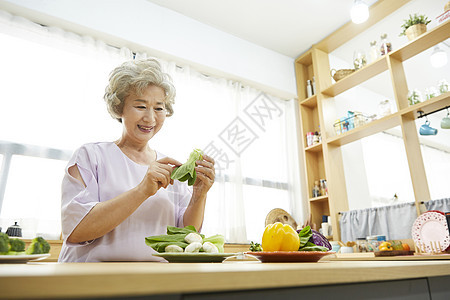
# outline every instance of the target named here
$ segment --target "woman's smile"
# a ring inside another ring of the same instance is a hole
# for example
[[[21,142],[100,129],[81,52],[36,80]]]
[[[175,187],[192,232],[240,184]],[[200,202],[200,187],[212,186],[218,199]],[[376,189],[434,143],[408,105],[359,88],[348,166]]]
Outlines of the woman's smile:
[[[149,133],[153,130],[154,126],[150,126],[138,125],[138,127],[141,131],[145,133]]]

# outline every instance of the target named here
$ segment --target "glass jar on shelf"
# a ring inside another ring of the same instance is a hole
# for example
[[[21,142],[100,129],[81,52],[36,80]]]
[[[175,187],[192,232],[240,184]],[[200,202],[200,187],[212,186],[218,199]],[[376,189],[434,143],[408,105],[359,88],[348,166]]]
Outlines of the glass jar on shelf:
[[[314,186],[312,190],[312,196],[313,198],[321,196],[320,192],[319,183],[320,182],[316,181],[314,182]]]
[[[366,239],[367,238],[357,238],[356,244],[358,252],[362,253],[367,252],[372,252],[369,250],[373,247],[369,247],[368,243]]]
[[[361,69],[363,67],[367,64],[367,59],[366,54],[364,50],[356,50],[354,53],[353,62],[355,70]]]
[[[392,45],[390,41],[388,41],[387,36],[387,34],[382,34],[381,37],[380,47],[380,51],[381,55],[385,55],[392,51]]]
[[[379,118],[381,118],[387,116],[391,114],[391,105],[389,100],[384,100],[379,103]]]

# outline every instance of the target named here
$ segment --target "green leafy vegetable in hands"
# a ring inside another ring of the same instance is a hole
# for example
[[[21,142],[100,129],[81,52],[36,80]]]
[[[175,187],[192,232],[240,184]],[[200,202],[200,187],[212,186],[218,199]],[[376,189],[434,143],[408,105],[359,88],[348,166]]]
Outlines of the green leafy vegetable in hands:
[[[320,246],[315,245],[310,239],[312,238],[313,234],[311,230],[310,226],[306,226],[298,233],[300,240],[300,244],[299,251],[320,251],[324,252],[328,251],[328,248]]]
[[[187,179],[189,187],[190,186],[192,186],[195,182],[197,175],[195,169],[197,159],[198,160],[202,160],[202,158],[203,152],[199,149],[194,149],[191,153],[187,162],[180,166],[175,168],[172,173],[171,175],[171,179],[178,180],[182,182],[186,181]]]

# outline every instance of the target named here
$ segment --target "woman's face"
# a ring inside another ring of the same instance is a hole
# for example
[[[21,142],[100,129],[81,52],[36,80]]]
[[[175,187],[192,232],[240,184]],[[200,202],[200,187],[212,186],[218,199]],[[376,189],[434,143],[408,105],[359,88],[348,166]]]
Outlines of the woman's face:
[[[125,100],[122,115],[122,121],[124,132],[123,137],[137,144],[146,143],[160,130],[165,120],[166,116],[165,104],[164,103],[165,93],[163,89],[153,85],[151,85],[146,88],[141,96],[137,96],[135,93],[131,93]]]

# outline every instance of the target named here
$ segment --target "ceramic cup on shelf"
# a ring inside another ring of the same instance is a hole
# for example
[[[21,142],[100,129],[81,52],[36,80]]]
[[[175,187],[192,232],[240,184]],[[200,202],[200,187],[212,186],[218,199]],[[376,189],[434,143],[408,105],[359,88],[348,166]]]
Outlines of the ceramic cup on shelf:
[[[428,120],[421,126],[419,131],[420,135],[436,135],[438,131],[437,129],[433,128],[429,125],[431,123]]]
[[[444,129],[450,129],[450,113],[447,113],[447,116],[442,119],[441,124],[441,128]]]

